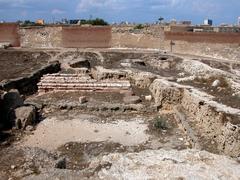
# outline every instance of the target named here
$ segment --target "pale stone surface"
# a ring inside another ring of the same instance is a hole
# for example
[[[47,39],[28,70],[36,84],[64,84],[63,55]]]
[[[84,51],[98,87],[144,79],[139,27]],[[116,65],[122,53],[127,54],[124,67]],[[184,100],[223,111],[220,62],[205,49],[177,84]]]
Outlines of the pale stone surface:
[[[211,67],[206,64],[202,63],[202,62],[189,59],[184,59],[182,63],[178,65],[178,67],[180,70],[184,70],[185,72],[189,73],[194,76],[214,76],[227,75],[228,73],[219,69],[216,69]]]
[[[93,78],[98,80],[109,79],[122,79],[126,78],[127,72],[121,70],[113,69],[115,70],[109,69],[107,69],[101,66],[97,66],[95,67],[91,70]]]
[[[128,104],[136,104],[141,102],[141,100],[139,96],[128,96],[124,97],[123,101]]]
[[[108,155],[104,157],[98,161],[92,162],[91,166],[98,164],[104,165],[110,163],[111,165],[110,169],[103,168],[98,174],[100,179],[166,179],[194,179],[198,180],[207,179],[205,180],[214,179],[223,179],[221,180],[238,179],[240,176],[240,170],[239,172],[240,165],[239,163],[231,159],[224,156],[215,155],[204,151],[192,150],[185,150],[181,151],[173,150],[147,150],[139,153],[113,154]]]
[[[15,124],[18,129],[26,128],[29,125],[33,125],[35,123],[36,119],[36,111],[35,107],[31,106],[21,106],[23,107],[16,108],[15,111]]]
[[[60,146],[65,144],[69,142],[95,142],[110,141],[122,144],[126,146],[135,146],[142,143],[145,143],[151,137],[146,132],[148,125],[144,124],[144,120],[142,119],[135,118],[128,122],[120,120],[116,123],[108,123],[104,124],[91,122],[87,119],[92,119],[95,117],[93,116],[81,114],[80,116],[73,119],[69,118],[65,118],[65,120],[60,120],[56,117],[46,119],[39,124],[33,135],[25,137],[21,143],[19,143],[19,146],[32,147],[38,147],[49,151],[57,149]],[[131,135],[126,134],[126,132],[131,132]],[[94,131],[96,130],[100,131],[97,133]]]

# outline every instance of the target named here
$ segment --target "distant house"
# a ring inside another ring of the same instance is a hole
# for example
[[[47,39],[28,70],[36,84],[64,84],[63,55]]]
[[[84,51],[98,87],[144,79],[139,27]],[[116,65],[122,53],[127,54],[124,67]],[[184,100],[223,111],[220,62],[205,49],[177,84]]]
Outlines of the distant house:
[[[35,23],[38,25],[44,25],[45,23],[43,19],[38,19],[38,21],[37,19]]]
[[[80,24],[80,20],[78,19],[72,19],[74,20],[69,20],[69,24]]]
[[[211,26],[213,25],[213,21],[210,19],[205,19],[204,21],[204,25]]]

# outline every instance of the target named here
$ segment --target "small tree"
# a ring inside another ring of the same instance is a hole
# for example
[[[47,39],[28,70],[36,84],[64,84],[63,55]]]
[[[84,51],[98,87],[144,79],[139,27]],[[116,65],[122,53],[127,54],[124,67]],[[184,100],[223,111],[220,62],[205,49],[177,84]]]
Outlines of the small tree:
[[[164,19],[165,18],[161,17],[158,19],[160,23],[161,24]]]

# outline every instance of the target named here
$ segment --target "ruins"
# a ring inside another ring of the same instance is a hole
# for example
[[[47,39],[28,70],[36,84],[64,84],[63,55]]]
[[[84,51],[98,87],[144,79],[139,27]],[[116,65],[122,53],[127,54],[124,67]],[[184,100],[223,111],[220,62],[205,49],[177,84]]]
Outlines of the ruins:
[[[207,33],[178,33],[164,32],[160,26],[154,26],[139,30],[135,30],[129,27],[70,27],[54,26],[21,28],[13,24],[0,24],[0,32],[8,33],[5,37],[0,34],[0,43],[3,44],[0,50],[0,116],[1,137],[0,174],[1,179],[124,179],[202,179],[220,178],[225,179],[238,179],[240,175],[239,167],[240,149],[240,38],[239,34],[222,35]],[[174,42],[171,53],[170,41]],[[4,27],[12,30],[4,32]]]

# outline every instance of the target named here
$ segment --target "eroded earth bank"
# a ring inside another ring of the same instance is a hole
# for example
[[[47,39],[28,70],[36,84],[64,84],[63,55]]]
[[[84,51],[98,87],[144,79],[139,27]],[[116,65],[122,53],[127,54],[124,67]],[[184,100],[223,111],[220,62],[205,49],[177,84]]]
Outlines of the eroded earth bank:
[[[1,179],[165,179],[238,179],[240,175],[240,68],[239,62],[214,59],[201,57],[179,56],[159,51],[109,49],[105,50],[63,50],[0,50],[0,81],[1,97],[0,101],[1,133],[0,175]]]

